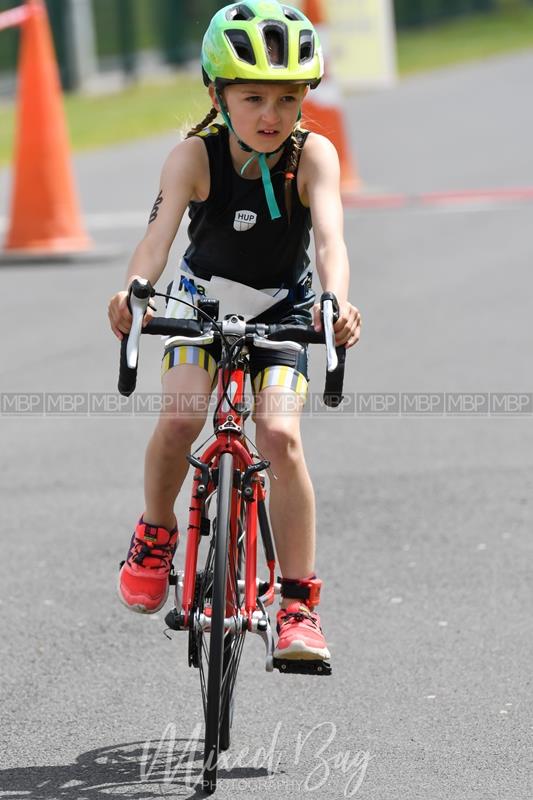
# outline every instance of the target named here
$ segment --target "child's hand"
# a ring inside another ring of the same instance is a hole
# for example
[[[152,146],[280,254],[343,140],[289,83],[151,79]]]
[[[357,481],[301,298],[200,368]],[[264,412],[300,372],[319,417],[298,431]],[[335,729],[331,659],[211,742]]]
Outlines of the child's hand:
[[[128,306],[128,291],[120,291],[113,296],[110,301],[108,307],[108,315],[112,331],[119,340],[123,340],[124,334],[128,334],[131,328],[132,320],[132,316]],[[155,313],[150,306],[146,311],[143,320],[143,328],[151,320]]]
[[[334,331],[336,335],[336,346],[344,345],[347,349],[353,346],[359,341],[361,326],[361,315],[358,309],[350,303],[346,302],[340,306],[338,321],[334,325]],[[313,324],[316,331],[322,331],[322,325],[320,313],[320,303],[314,305],[312,310],[313,316]]]
[[[120,291],[111,298],[108,305],[108,315],[112,331],[119,340],[122,340],[124,335],[130,332],[132,321],[132,316],[127,304],[128,296],[128,291]]]

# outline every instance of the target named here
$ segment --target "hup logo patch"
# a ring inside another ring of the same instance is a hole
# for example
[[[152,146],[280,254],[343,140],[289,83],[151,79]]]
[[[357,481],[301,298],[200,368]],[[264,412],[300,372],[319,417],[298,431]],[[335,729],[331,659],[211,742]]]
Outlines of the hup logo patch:
[[[251,211],[247,210],[241,210],[236,212],[233,226],[235,230],[240,232],[249,230],[256,224],[257,218],[257,214]]]

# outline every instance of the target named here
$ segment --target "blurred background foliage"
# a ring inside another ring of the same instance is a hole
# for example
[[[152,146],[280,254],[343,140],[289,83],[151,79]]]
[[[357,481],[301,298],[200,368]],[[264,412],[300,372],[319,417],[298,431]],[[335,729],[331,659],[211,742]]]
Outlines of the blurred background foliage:
[[[95,28],[97,53],[101,66],[105,66],[115,59],[122,60],[136,51],[149,50],[158,51],[166,63],[179,64],[198,56],[198,46],[211,16],[219,8],[228,3],[217,0],[91,0]],[[53,30],[54,40],[63,78],[65,77],[66,48],[66,11],[68,0],[45,0]],[[2,32],[0,51],[0,71],[15,69],[19,31],[7,30]],[[20,4],[20,0],[0,0],[0,12]]]
[[[179,65],[197,57],[202,36],[210,18],[216,10],[227,4],[227,0],[91,0],[94,20],[98,66],[103,70],[116,66],[131,74],[135,73],[138,52],[151,51],[166,64]],[[503,10],[507,12],[533,6],[533,0],[393,0],[398,31],[408,31],[441,24],[456,18],[478,13],[495,14]],[[68,72],[66,11],[68,0],[46,0],[50,16],[63,84],[66,89],[72,88],[72,82]],[[0,72],[15,71],[19,33],[15,30],[2,31],[0,53]],[[17,5],[21,0],[0,0],[0,11]]]
[[[73,46],[69,34],[69,9],[72,3],[91,2],[89,8],[93,15],[96,83],[89,91],[68,91],[64,102],[74,150],[89,149],[173,131],[178,141],[182,130],[187,130],[203,118],[209,109],[209,101],[197,67],[201,38],[211,16],[227,0],[46,0],[50,16],[63,85],[66,90],[76,89],[76,78],[72,65]],[[400,76],[533,47],[533,0],[395,0],[398,68]],[[0,31],[0,169],[12,159],[16,112],[14,97],[19,33],[15,30]],[[22,0],[0,0],[0,11],[17,6]],[[192,60],[193,70],[186,68]]]

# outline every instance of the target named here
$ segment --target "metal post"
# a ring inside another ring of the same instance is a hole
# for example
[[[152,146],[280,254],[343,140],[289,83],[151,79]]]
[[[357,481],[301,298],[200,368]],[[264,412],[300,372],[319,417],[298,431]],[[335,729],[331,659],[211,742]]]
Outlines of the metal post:
[[[126,80],[131,82],[137,79],[137,52],[136,48],[137,40],[137,29],[135,15],[135,8],[130,0],[117,0],[117,27],[122,65]]]
[[[52,31],[55,50],[63,89],[67,91],[72,90],[75,86],[74,78],[69,68],[69,63],[67,55],[67,46],[66,42],[67,38],[66,21],[64,11],[63,0],[46,0],[46,4],[50,23]]]
[[[167,63],[174,64],[183,64],[187,59],[186,45],[187,41],[187,3],[183,0],[160,0],[159,24],[162,46]]]
[[[91,0],[68,0],[68,7],[66,25],[68,33],[66,40],[66,53],[71,84],[71,88],[79,89],[84,87],[97,72],[96,44],[95,40],[94,21]]]

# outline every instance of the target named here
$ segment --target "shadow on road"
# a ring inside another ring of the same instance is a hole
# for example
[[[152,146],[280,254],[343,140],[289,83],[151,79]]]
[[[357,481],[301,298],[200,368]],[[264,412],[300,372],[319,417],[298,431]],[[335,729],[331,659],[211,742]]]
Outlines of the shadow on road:
[[[20,800],[26,796],[32,800],[89,800],[96,798],[108,799],[113,795],[138,800],[155,797],[197,798],[205,796],[199,787],[204,748],[191,750],[189,741],[176,739],[172,753],[139,741],[89,751],[80,755],[75,762],[67,765],[29,767],[0,770],[0,795],[3,800]],[[268,774],[268,769],[236,768],[230,770],[220,769],[218,778],[235,780],[265,778]]]

